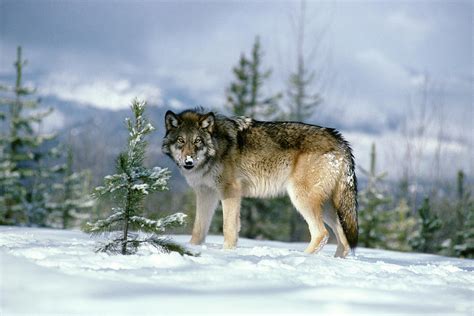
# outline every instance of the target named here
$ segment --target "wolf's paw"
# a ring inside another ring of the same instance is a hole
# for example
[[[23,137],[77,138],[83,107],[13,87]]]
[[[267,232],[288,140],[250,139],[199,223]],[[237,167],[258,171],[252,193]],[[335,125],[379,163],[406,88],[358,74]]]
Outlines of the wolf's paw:
[[[227,250],[231,250],[236,248],[236,242],[224,242],[223,247],[223,249]]]
[[[203,244],[204,240],[205,239],[192,237],[189,243],[193,245],[199,245]]]
[[[345,248],[341,246],[338,245],[336,252],[334,256],[334,257],[339,258],[344,258],[349,254],[350,250],[350,248]]]
[[[326,234],[324,234],[318,239],[312,239],[310,243],[307,247],[304,252],[307,254],[310,254],[317,253],[326,245],[328,241],[329,235],[327,232]]]

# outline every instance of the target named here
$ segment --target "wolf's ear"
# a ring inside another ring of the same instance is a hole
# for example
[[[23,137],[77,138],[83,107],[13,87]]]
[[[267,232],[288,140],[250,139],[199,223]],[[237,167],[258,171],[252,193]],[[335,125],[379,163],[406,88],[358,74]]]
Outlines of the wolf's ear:
[[[213,129],[214,129],[215,117],[214,113],[210,112],[202,117],[200,121],[200,127],[207,130],[212,133]]]
[[[165,115],[165,120],[166,130],[168,131],[174,128],[177,128],[179,124],[179,121],[176,115],[172,111],[168,110]]]

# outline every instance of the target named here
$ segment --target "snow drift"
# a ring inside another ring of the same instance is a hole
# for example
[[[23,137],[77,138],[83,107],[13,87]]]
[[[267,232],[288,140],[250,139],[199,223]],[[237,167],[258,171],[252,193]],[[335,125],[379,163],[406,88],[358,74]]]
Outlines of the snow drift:
[[[317,255],[304,255],[305,244],[240,239],[237,250],[221,250],[223,237],[211,235],[204,246],[186,246],[202,255],[195,257],[159,253],[154,247],[142,249],[136,255],[114,256],[94,252],[95,241],[83,232],[11,227],[0,227],[1,315],[30,314],[65,314],[96,315],[105,313],[114,315],[131,314],[233,314],[260,315],[266,313],[296,315],[328,315],[433,314],[472,315],[474,290],[474,261],[430,255],[405,253],[359,248],[356,254],[346,259],[332,258],[336,246],[328,245]],[[185,245],[190,236],[172,236],[177,241]]]

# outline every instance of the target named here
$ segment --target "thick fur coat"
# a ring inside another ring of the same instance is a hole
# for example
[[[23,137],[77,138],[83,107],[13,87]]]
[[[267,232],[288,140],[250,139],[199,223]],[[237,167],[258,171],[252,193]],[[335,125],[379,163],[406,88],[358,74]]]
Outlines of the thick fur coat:
[[[329,235],[324,223],[334,232],[338,242],[336,256],[344,257],[356,246],[358,237],[357,206],[357,181],[354,169],[354,162],[350,146],[336,130],[297,122],[263,122],[244,117],[230,118],[200,111],[188,110],[178,114],[168,111],[165,116],[166,134],[163,141],[162,151],[173,159],[196,194],[197,207],[191,242],[197,244],[204,242],[214,212],[218,202],[222,201],[223,211],[224,248],[232,248],[236,246],[240,224],[240,204],[242,197],[272,197],[284,194],[288,194],[294,206],[307,222],[312,239],[305,252],[311,253],[319,251],[326,243]]]

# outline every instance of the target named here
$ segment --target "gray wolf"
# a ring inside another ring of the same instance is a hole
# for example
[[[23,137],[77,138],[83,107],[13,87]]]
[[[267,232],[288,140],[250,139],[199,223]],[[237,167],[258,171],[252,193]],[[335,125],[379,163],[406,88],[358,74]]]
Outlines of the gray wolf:
[[[325,222],[336,236],[338,244],[335,256],[344,257],[357,245],[358,235],[357,202],[357,181],[354,169],[354,161],[350,146],[335,129],[295,122],[267,122],[254,120],[246,117],[235,117],[231,118],[198,110],[185,110],[178,114],[168,111],[165,116],[166,133],[162,145],[163,152],[173,159],[188,183],[195,190],[196,200],[196,212],[191,241],[192,245],[204,243],[217,203],[221,201],[223,209],[223,220],[224,248],[234,248],[237,243],[240,226],[240,205],[242,197],[272,197],[287,193],[296,209],[303,217],[308,224],[311,240],[305,251],[307,253],[318,252],[327,242],[329,234],[324,224]]]

